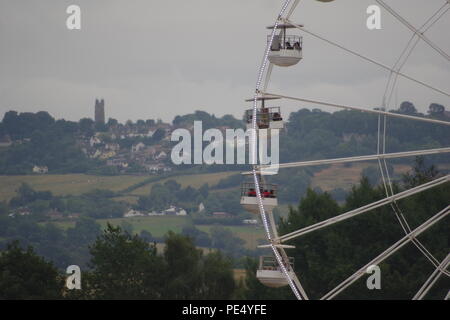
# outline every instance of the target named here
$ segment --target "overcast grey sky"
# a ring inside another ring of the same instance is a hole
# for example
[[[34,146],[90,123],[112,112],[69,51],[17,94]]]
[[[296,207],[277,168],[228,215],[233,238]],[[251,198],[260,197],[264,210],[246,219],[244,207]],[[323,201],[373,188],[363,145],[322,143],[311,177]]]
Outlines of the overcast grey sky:
[[[175,115],[189,113],[199,109],[218,115],[229,114],[241,117],[246,106],[243,100],[252,96],[267,34],[266,26],[272,24],[282,4],[282,0],[191,0],[187,1],[123,0],[44,0],[36,1],[14,0],[0,0],[0,114],[12,109],[20,112],[46,110],[56,117],[77,120],[83,117],[92,117],[95,97],[105,98],[107,118],[112,117],[121,121],[154,118],[171,121]],[[274,70],[269,90],[301,97],[371,107],[379,105],[387,78],[387,72],[340,51],[304,34],[304,59],[295,67]],[[393,64],[412,33],[382,10],[382,30],[369,31],[366,27],[366,9],[374,0],[337,0],[331,3],[321,3],[311,0],[303,0],[291,19],[304,24],[309,29],[389,65]],[[445,91],[450,92],[450,63],[421,42],[403,71],[407,74],[441,88]],[[419,26],[443,4],[445,0],[385,0],[415,26]],[[438,102],[450,108],[449,98],[432,92],[406,80],[400,80],[396,95],[398,102],[408,99],[424,112],[431,102]],[[450,10],[426,35],[446,51],[450,53]],[[66,27],[66,8],[71,4],[80,5],[82,12],[82,31],[69,31]],[[307,104],[282,102],[287,113]]]

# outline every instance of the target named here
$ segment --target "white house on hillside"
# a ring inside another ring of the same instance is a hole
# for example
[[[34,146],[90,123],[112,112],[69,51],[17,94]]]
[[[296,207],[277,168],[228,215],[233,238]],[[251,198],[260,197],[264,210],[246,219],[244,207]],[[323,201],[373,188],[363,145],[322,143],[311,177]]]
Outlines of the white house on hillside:
[[[141,142],[138,143],[132,146],[132,153],[134,153],[138,152],[143,149],[145,148],[145,144]]]
[[[40,174],[44,174],[48,173],[48,167],[46,166],[37,166],[35,165],[32,170],[34,174],[35,173]]]
[[[130,209],[132,210],[130,210],[126,213],[124,215],[125,218],[141,216],[143,216],[145,215],[140,212],[136,210]]]
[[[164,212],[162,212],[166,215],[186,216],[187,214],[187,213],[184,209],[175,207],[176,206],[170,206],[169,209],[164,210]]]

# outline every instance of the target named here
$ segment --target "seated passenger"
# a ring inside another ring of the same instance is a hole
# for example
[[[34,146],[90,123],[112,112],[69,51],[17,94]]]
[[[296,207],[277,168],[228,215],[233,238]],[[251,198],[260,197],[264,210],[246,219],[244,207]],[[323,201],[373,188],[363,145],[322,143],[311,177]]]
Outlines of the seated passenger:
[[[271,51],[279,51],[281,47],[281,42],[278,35],[276,35],[273,40],[271,47]]]
[[[282,119],[281,115],[279,114],[281,113],[276,112],[274,113],[273,114],[272,120],[275,121],[281,121]]]
[[[269,127],[269,109],[267,108],[261,108],[261,110],[259,116],[259,121],[258,126],[260,129],[264,129]]]
[[[288,40],[286,43],[286,49],[293,49],[293,48]]]
[[[299,50],[301,49],[300,44],[298,41],[294,43],[294,49]]]
[[[256,197],[256,193],[255,189],[252,188],[248,191],[247,196],[252,197]]]
[[[270,198],[270,192],[268,190],[264,190],[264,191],[262,195],[264,198]]]

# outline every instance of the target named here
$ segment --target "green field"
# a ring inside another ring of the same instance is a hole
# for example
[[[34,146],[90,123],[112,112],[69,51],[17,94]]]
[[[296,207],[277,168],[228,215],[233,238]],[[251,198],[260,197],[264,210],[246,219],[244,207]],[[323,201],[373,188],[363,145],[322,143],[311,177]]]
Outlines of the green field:
[[[144,217],[122,218],[104,219],[100,219],[96,220],[104,229],[109,221],[109,223],[116,226],[121,224],[125,221],[131,224],[133,227],[134,232],[139,233],[143,230],[149,231],[153,235],[159,237],[163,236],[167,231],[171,230],[175,232],[180,232],[185,225],[190,221],[190,218],[181,216],[152,216],[150,217]],[[54,223],[55,225],[62,228],[62,229],[66,229],[75,225],[75,221],[59,221]]]
[[[56,195],[78,195],[96,189],[108,189],[114,191],[122,190],[132,185],[140,182],[148,178],[148,176],[129,176],[125,175],[119,176],[98,176],[79,174],[68,174],[64,175],[32,175],[10,176],[0,176],[0,201],[8,200],[14,196],[15,192],[22,182],[30,184],[35,190],[44,191],[50,191]]]
[[[67,174],[63,175],[31,175],[9,176],[0,176],[0,201],[8,201],[14,196],[17,189],[23,182],[31,185],[33,189],[40,191],[50,191],[55,195],[61,196],[64,195],[78,195],[96,189],[106,189],[114,191],[120,191],[149,178],[151,176],[133,176],[129,175],[111,176],[99,176],[79,174]],[[184,187],[190,185],[197,188],[207,182],[210,186],[216,185],[222,179],[238,172],[222,172],[219,173],[187,175],[169,178],[164,179],[158,182],[163,182],[171,179],[175,180]],[[148,194],[152,185],[157,182],[153,182],[124,195],[118,200],[123,200],[133,204],[138,200],[136,196]]]
[[[245,247],[249,249],[255,249],[259,244],[259,240],[265,240],[265,233],[262,226],[246,225],[244,226],[224,226],[224,228],[228,229],[236,236],[242,239],[246,242]],[[210,233],[211,225],[198,225],[197,228],[205,232]]]
[[[22,182],[30,184],[35,190],[44,191],[50,191],[56,195],[78,195],[96,189],[106,189],[114,191],[120,191],[146,180],[152,176],[133,176],[129,175],[113,176],[99,176],[80,174],[67,174],[63,175],[31,175],[9,176],[0,176],[0,201],[10,200],[15,194],[15,192]],[[348,190],[353,185],[359,182],[360,177],[362,170],[370,165],[375,165],[372,163],[356,163],[349,167],[342,165],[334,165],[319,172],[312,179],[311,188],[318,187],[325,191],[330,191],[339,187]],[[177,176],[167,178],[147,184],[115,199],[125,201],[131,204],[135,204],[138,196],[147,195],[155,183],[163,183],[168,180],[172,179],[176,181],[184,187],[191,186],[195,188],[200,188],[203,184],[208,183],[210,187],[215,185],[222,179],[223,179],[240,172],[234,171],[225,172]],[[404,165],[395,165],[395,174],[403,173],[410,168]]]
[[[329,167],[315,174],[312,180],[311,188],[320,187],[324,191],[332,191],[333,189],[340,188],[347,190],[351,189],[352,186],[358,184],[361,177],[361,174],[364,169],[370,166],[378,166],[374,163],[362,162],[364,163],[356,163],[349,167],[342,164],[336,164]],[[394,171],[395,175],[407,172],[410,168],[410,166],[404,165],[394,165]]]
[[[195,188],[200,188],[203,184],[207,183],[210,187],[216,185],[220,180],[228,177],[235,174],[240,172],[231,171],[229,172],[224,172],[204,174],[188,175],[167,178],[160,181],[154,182],[139,188],[135,190],[130,193],[132,195],[147,195],[150,191],[153,184],[159,183],[163,183],[168,180],[174,180],[178,183],[184,188],[188,186]]]

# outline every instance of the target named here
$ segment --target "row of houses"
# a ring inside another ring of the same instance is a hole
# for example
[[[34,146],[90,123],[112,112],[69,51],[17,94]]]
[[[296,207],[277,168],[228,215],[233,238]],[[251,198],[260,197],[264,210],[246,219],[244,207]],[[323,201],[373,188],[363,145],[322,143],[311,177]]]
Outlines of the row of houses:
[[[185,209],[174,206],[170,206],[168,209],[160,211],[144,212],[132,209],[131,209],[123,215],[126,218],[136,217],[149,216],[186,216],[187,214],[186,210]]]
[[[45,216],[51,220],[68,220],[66,219],[74,220],[78,219],[81,215],[80,213],[76,213],[64,214],[56,209],[50,209],[46,214],[45,212]],[[27,207],[19,207],[9,212],[8,215],[11,219],[17,216],[28,216],[33,214],[33,212]]]
[[[156,145],[147,145],[142,142],[137,142],[130,146],[125,148],[116,142],[121,139],[140,137],[152,137],[157,128],[146,133],[129,133],[123,134],[111,132],[106,133],[100,132],[91,137],[79,137],[78,141],[81,148],[84,153],[91,158],[95,159],[106,160],[106,165],[117,168],[121,172],[125,173],[131,165],[141,167],[143,171],[150,173],[155,173],[171,171],[171,168],[165,163],[169,156],[170,150],[170,146],[166,143],[162,142]]]

